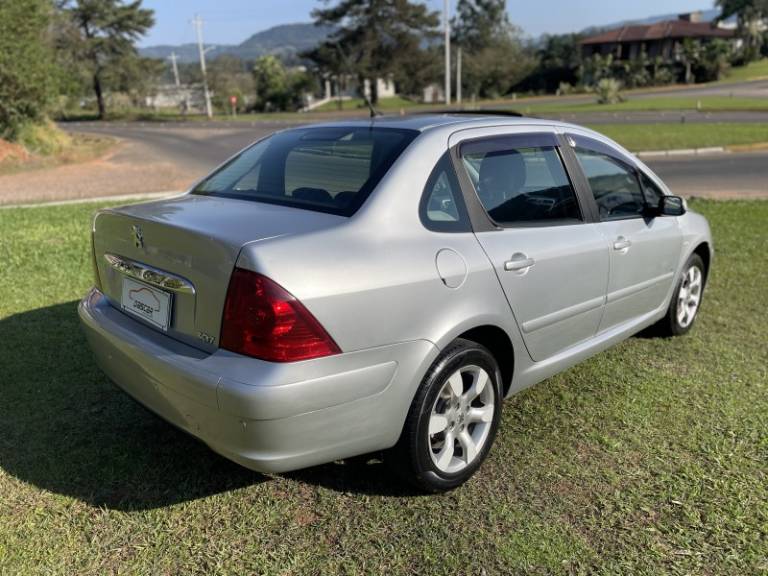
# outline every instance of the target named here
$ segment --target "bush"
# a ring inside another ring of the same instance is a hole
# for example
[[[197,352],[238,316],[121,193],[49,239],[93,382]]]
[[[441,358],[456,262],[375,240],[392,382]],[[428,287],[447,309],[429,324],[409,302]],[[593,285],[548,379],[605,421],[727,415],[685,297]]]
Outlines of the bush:
[[[50,21],[51,3],[46,0],[2,0],[0,4],[0,137],[13,140],[17,138],[20,128],[28,122],[35,122],[43,119],[52,100],[56,82],[55,77],[53,52],[48,35]]]
[[[71,145],[71,138],[68,134],[61,130],[52,121],[46,121],[42,122],[28,122],[20,126],[17,130],[17,141],[29,151],[37,155],[46,156],[58,154]]]
[[[602,78],[594,87],[594,91],[597,95],[599,104],[615,104],[623,101],[620,91],[622,86],[620,82],[612,78]]]

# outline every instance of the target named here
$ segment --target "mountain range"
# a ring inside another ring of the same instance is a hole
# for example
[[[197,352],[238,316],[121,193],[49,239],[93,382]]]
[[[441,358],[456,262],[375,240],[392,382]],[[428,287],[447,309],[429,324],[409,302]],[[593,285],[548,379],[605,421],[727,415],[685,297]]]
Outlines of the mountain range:
[[[313,48],[325,39],[333,31],[333,27],[323,26],[317,26],[311,23],[293,23],[273,27],[256,33],[238,45],[216,44],[214,49],[206,55],[206,59],[215,59],[218,55],[229,54],[245,60],[252,60],[264,55],[271,54],[279,57],[288,62],[297,60],[299,53]],[[147,57],[162,59],[170,57],[171,53],[175,52],[179,62],[197,62],[199,58],[197,44],[189,43],[180,45],[159,45],[139,48],[140,55]]]

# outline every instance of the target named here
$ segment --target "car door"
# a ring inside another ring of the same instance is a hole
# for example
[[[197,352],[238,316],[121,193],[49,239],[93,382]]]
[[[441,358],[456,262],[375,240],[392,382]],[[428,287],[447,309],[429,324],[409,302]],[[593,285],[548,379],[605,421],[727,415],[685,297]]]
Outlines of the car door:
[[[600,327],[601,331],[635,320],[659,308],[664,302],[672,282],[682,246],[682,234],[676,217],[654,216],[651,208],[658,206],[659,195],[663,194],[647,174],[642,173],[631,158],[606,143],[578,134],[567,134],[568,138],[595,201],[600,221],[598,227],[608,244],[610,255],[610,272],[607,291],[605,312]]]
[[[466,131],[452,149],[471,213],[476,236],[492,263],[531,356],[536,361],[545,360],[574,345],[592,338],[597,331],[603,311],[609,259],[603,237],[582,209],[582,204],[564,166],[559,140],[553,132],[540,130],[526,133],[509,133],[513,129],[507,128],[499,133],[473,138],[473,131]]]

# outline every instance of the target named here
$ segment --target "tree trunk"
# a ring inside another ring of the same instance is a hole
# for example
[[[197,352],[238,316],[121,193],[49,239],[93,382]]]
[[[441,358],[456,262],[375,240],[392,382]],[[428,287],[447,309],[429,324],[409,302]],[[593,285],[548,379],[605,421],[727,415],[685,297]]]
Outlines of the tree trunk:
[[[100,120],[104,120],[106,116],[106,112],[104,100],[103,92],[101,84],[100,74],[98,71],[94,73],[93,80],[93,86],[96,97],[98,109],[98,117]]]
[[[375,76],[374,78],[370,80],[370,95],[371,93],[370,100],[372,105],[375,106],[378,102],[379,98],[378,91],[378,80]]]

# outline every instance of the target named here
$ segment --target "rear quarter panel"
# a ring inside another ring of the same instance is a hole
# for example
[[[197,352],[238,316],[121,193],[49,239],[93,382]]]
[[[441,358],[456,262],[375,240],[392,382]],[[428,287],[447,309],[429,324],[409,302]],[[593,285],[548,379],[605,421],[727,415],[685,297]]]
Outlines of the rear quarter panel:
[[[260,272],[272,278],[297,297],[317,318],[345,352],[415,340],[427,340],[442,348],[463,331],[484,324],[494,324],[507,331],[514,344],[519,333],[490,263],[473,233],[437,233],[426,229],[419,220],[418,209],[421,195],[431,171],[447,148],[450,131],[439,129],[420,135],[403,154],[358,213],[346,223],[331,229],[297,237],[278,238],[246,245],[241,252],[237,265]],[[457,288],[450,288],[443,283],[436,267],[436,254],[445,248],[459,253],[467,271]]]

